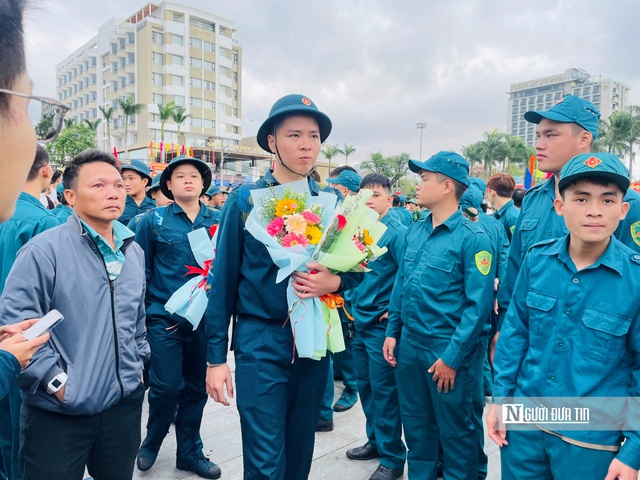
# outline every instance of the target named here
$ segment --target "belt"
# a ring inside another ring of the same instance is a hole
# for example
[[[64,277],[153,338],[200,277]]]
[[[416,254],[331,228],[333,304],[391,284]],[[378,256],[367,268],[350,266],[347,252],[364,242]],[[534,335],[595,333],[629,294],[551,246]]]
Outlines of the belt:
[[[580,441],[581,440],[576,440],[553,431],[536,424],[536,427],[544,432],[552,435],[557,437],[570,444],[580,447],[595,450],[603,451],[618,452],[621,447],[616,445],[604,445]]]

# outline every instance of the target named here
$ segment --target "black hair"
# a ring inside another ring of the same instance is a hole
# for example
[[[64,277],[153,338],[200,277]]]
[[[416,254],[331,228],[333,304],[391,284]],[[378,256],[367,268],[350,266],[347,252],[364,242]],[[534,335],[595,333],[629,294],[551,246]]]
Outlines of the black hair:
[[[63,185],[65,189],[75,189],[77,186],[77,180],[79,173],[81,167],[86,164],[98,162],[103,162],[113,166],[115,168],[120,172],[119,164],[116,158],[112,155],[103,151],[95,149],[87,149],[76,156],[66,167],[63,174]]]
[[[393,196],[392,194],[392,207],[399,207],[400,205],[400,200],[398,196],[394,194]]]
[[[377,173],[370,173],[365,176],[361,181],[360,186],[361,189],[366,188],[380,186],[389,193],[391,189],[391,184],[389,178],[383,174]]]
[[[0,0],[0,24],[2,27],[0,30],[0,64],[2,67],[0,70],[0,88],[9,89],[13,89],[17,78],[26,71],[26,65],[24,48],[23,27],[23,14],[26,0]],[[8,94],[0,93],[0,114],[4,114],[7,110],[9,105]]]
[[[436,179],[438,183],[442,183],[447,180],[451,180],[453,182],[455,191],[455,196],[458,202],[459,202],[462,197],[466,191],[468,187],[460,182],[444,174],[438,172],[434,172]]]
[[[312,179],[318,183],[322,182],[321,181],[321,177],[319,173],[314,168],[309,174],[309,175]]]
[[[524,197],[527,191],[526,189],[520,187],[515,189],[512,196],[512,201],[513,199],[514,204],[517,208],[521,208],[521,205]]]
[[[340,175],[343,171],[348,170],[357,173],[357,172],[354,167],[347,165],[343,165],[345,166],[339,166],[330,171],[330,177],[336,177]]]
[[[58,180],[62,175],[62,171],[60,170],[56,170],[53,174],[53,175],[51,179],[51,184],[52,184],[58,181]]]
[[[49,161],[49,155],[46,149],[40,144],[38,144],[37,147],[34,161],[28,174],[27,181],[29,182],[34,180],[37,178],[41,168],[46,165]]]
[[[621,193],[624,198],[625,193],[609,176],[593,175],[589,175],[585,176],[579,177],[572,181],[566,184],[559,188],[560,195],[564,200],[564,194],[566,190],[570,187],[572,187],[584,182],[590,184],[605,187],[611,186],[615,186],[617,190]]]

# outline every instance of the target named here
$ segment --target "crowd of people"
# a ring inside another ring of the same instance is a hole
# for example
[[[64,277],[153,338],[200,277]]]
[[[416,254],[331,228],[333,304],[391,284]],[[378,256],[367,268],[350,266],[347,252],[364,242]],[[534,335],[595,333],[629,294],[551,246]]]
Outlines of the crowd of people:
[[[28,101],[43,102],[63,114],[67,108],[55,100],[33,97],[25,63],[22,30],[23,0],[0,2],[0,143],[0,222],[0,479],[82,480],[86,471],[97,480],[132,478],[135,468],[150,472],[172,423],[177,437],[176,468],[215,480],[224,474],[205,454],[200,430],[207,397],[225,405],[235,396],[241,421],[244,479],[299,480],[309,477],[316,433],[333,431],[333,413],[348,410],[360,399],[366,419],[366,444],[344,452],[352,461],[380,459],[370,480],[395,480],[407,473],[410,479],[475,479],[487,476],[482,415],[488,396],[491,400],[485,431],[501,448],[502,479],[637,479],[640,462],[640,435],[632,420],[619,428],[563,429],[541,421],[520,429],[506,429],[500,408],[515,399],[542,398],[634,398],[640,395],[640,199],[629,187],[629,172],[616,155],[591,152],[601,117],[595,105],[570,94],[548,110],[527,112],[524,119],[537,125],[537,166],[550,177],[521,196],[511,175],[498,172],[486,180],[470,177],[468,161],[456,152],[440,151],[425,161],[409,160],[409,167],[419,178],[415,199],[393,194],[389,179],[378,172],[361,177],[351,166],[333,169],[324,187],[315,169],[321,146],[331,133],[332,121],[309,97],[295,94],[277,99],[257,133],[258,145],[275,156],[274,167],[255,183],[226,191],[212,184],[211,166],[195,158],[177,156],[154,178],[143,160],[120,161],[109,153],[87,149],[54,174],[43,143],[56,137],[62,123],[37,138],[27,113]],[[368,264],[368,272],[336,273],[315,262],[292,274],[287,282],[275,283],[278,270],[263,244],[244,227],[253,206],[251,191],[303,180],[312,195],[333,192],[337,203],[365,188],[372,192],[367,204],[386,228],[378,244],[388,252]],[[340,311],[346,349],[317,359],[297,356],[286,297],[289,284],[301,300],[333,294],[345,306]],[[188,321],[165,306],[191,273],[207,276],[210,271],[204,315]],[[65,318],[50,331],[31,339],[27,330],[54,308]],[[201,270],[195,243],[203,237],[208,244],[215,237],[216,261]],[[631,406],[608,412],[610,420],[635,419],[638,412]],[[145,435],[140,434],[144,398],[150,406]],[[336,376],[346,386],[337,402],[333,397]],[[231,349],[235,360],[235,379],[227,362]]]

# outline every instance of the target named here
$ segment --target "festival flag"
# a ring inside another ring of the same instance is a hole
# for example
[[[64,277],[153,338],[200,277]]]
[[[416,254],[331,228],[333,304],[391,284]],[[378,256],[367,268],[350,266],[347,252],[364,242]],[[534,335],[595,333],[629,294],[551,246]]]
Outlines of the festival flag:
[[[151,141],[149,146],[150,150],[150,157],[152,157],[153,159],[154,149],[154,143],[155,142]]]
[[[183,145],[185,144],[181,145],[181,155],[185,155],[185,145]]]
[[[525,175],[524,184],[525,189],[530,189],[534,185],[535,181],[534,173],[535,171],[535,167],[536,155],[530,155],[530,159],[528,167],[525,171]]]

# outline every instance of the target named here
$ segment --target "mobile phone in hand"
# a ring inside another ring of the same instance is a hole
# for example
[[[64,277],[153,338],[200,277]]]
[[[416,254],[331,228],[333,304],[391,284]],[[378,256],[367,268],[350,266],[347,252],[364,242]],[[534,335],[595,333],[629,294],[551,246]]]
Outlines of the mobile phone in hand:
[[[27,340],[32,340],[50,331],[64,318],[62,314],[55,309],[53,309],[30,327],[22,332],[23,337]]]

